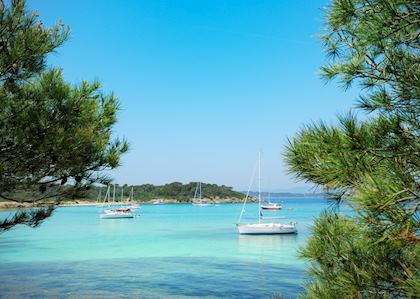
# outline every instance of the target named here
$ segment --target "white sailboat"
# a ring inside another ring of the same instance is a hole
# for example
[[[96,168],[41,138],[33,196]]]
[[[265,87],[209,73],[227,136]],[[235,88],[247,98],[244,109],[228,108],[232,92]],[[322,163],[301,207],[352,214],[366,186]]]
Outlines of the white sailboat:
[[[133,203],[134,196],[133,187],[131,187],[131,190],[129,196],[126,201],[126,205],[123,206],[127,208],[128,208],[134,211],[141,208],[139,204],[137,204]],[[122,194],[121,199],[123,196]]]
[[[261,153],[259,153],[258,158],[258,163],[255,168],[252,177],[242,208],[237,224],[236,224],[239,234],[247,234],[251,235],[266,234],[286,234],[297,233],[296,222],[285,223],[273,222],[264,222],[264,220],[269,220],[282,218],[284,217],[264,217],[262,213],[261,183]],[[255,175],[257,166],[258,164],[258,223],[241,223],[242,217],[245,211],[246,204]]]
[[[111,207],[110,196],[111,198],[110,191],[110,186],[108,186],[107,192],[104,199],[102,212],[100,214],[100,218],[103,219],[109,219],[130,218],[134,218],[134,215],[131,209],[125,207],[121,207],[113,208]],[[115,184],[114,186],[113,199],[113,203],[115,203]],[[108,203],[107,208],[108,209],[105,209],[106,203]]]
[[[195,190],[194,197],[192,203],[192,205],[197,206],[209,206],[212,204],[207,201],[209,200],[202,199],[202,189],[201,182],[197,182],[196,188]]]
[[[96,205],[97,208],[101,208],[103,206],[102,199],[102,194],[101,190],[103,189],[99,189],[99,193],[97,198]]]
[[[271,197],[269,192],[269,200],[266,202],[261,203],[261,209],[266,210],[272,211],[279,210],[283,208],[281,204],[279,203],[270,202],[272,201],[270,199]]]

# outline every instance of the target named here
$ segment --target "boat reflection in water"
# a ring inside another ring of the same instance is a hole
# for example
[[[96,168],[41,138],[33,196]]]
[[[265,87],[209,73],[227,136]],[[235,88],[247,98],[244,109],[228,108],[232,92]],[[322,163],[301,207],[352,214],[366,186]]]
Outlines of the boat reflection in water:
[[[280,257],[290,257],[296,254],[296,244],[298,241],[298,235],[294,234],[286,234],[282,235],[238,235],[238,249],[241,254],[249,255],[253,255],[257,254],[261,256],[267,255],[267,257],[272,257],[274,253],[274,255]]]
[[[272,246],[287,245],[296,243],[297,241],[298,235],[294,234],[286,234],[282,235],[239,235],[239,243],[242,247],[242,245],[247,246],[265,246],[263,247]]]

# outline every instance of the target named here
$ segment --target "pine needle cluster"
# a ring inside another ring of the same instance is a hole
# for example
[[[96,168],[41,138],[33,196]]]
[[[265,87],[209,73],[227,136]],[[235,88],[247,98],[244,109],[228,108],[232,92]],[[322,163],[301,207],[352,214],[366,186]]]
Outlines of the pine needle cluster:
[[[116,121],[119,104],[116,96],[103,94],[99,83],[82,81],[79,85],[71,85],[64,80],[61,69],[47,67],[46,61],[47,55],[59,47],[68,39],[69,29],[60,23],[48,28],[44,27],[37,14],[28,12],[24,1],[14,0],[5,6],[4,1],[0,1],[0,197],[4,200],[35,202],[58,195],[63,191],[62,186],[69,183],[76,188],[83,188],[97,182],[107,181],[106,177],[98,175],[98,171],[118,167],[120,157],[128,148],[127,142],[112,138],[111,130]],[[31,212],[20,212],[13,218],[0,223],[0,230],[10,228],[19,223],[35,226],[51,214],[53,209],[49,208]],[[39,190],[29,199],[17,198],[8,196],[26,190]]]
[[[369,114],[362,122],[353,112],[338,118],[338,125],[328,125],[322,122],[308,125],[290,141],[285,153],[290,172],[303,179],[323,187],[338,199],[350,205],[355,213],[351,216],[344,216],[333,210],[327,211],[316,220],[311,237],[301,253],[311,264],[312,283],[307,286],[306,298],[420,298],[419,196],[420,167],[420,2],[412,0],[334,0],[327,8],[325,32],[321,37],[330,62],[322,68],[323,79],[336,80],[345,88],[356,85],[362,90],[356,108]]]

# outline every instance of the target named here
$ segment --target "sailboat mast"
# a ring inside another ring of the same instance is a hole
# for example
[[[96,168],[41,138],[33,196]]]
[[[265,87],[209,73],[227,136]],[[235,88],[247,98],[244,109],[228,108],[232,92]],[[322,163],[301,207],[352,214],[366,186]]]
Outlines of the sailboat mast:
[[[110,185],[108,184],[106,193],[104,199],[102,207],[103,208],[105,207],[105,203],[107,202],[108,199],[108,207],[110,203],[109,204],[110,194]]]
[[[115,204],[115,195],[116,187],[114,183],[114,187],[113,185],[114,189],[113,187],[113,201]]]
[[[247,200],[251,191],[251,189],[253,185],[255,177],[257,166],[258,168],[258,161],[256,161],[254,166],[251,178],[249,184],[247,192],[245,197],[244,202],[242,206],[241,212],[238,219],[237,223],[239,224],[241,221],[243,215],[245,211],[245,207],[247,202]]]
[[[97,203],[100,203],[102,195],[101,197],[101,187],[99,190],[99,194],[97,199]]]
[[[261,152],[259,152],[258,161],[258,166],[259,164],[258,171],[258,197],[259,205],[258,214],[259,224],[261,221]]]
[[[201,203],[202,195],[202,190],[201,181],[199,184],[199,193],[200,191],[199,195],[200,201]]]
[[[123,187],[122,185],[121,194],[121,202],[123,202]]]
[[[199,186],[199,182],[196,183],[196,188],[195,189],[193,201],[195,201],[197,197]]]

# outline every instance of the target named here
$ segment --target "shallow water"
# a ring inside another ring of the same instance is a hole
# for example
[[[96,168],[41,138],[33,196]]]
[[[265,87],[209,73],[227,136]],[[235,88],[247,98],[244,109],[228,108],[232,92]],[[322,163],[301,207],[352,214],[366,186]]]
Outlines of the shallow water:
[[[330,204],[323,198],[282,198],[284,209],[278,212],[265,212],[265,216],[274,214],[286,217],[285,222],[297,221],[299,233],[295,235],[243,236],[238,235],[235,224],[241,208],[241,204],[224,204],[217,206],[202,207],[189,205],[143,205],[135,219],[99,219],[99,209],[95,207],[63,207],[56,210],[55,214],[38,228],[33,229],[22,226],[0,235],[0,297],[87,297],[91,298],[120,297],[152,298],[163,297],[189,298],[194,297],[265,298],[279,293],[294,298],[300,293],[305,282],[305,263],[297,258],[297,249],[304,244],[314,217]],[[249,204],[243,222],[252,221],[258,215],[257,204]],[[10,212],[1,212],[0,217],[5,217]]]

